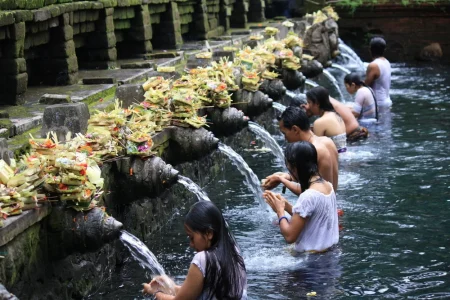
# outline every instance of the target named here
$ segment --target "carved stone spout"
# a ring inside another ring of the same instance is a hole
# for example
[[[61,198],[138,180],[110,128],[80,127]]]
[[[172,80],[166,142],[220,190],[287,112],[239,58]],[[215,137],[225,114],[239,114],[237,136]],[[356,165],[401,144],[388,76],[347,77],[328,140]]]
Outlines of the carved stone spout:
[[[174,164],[186,161],[198,159],[208,154],[218,147],[219,140],[213,135],[213,133],[203,128],[196,129],[175,127],[172,130],[169,146],[165,152],[164,155],[165,160]]]
[[[309,60],[303,59],[301,63],[301,68],[298,70],[307,78],[311,78],[315,77],[319,75],[323,72],[323,67],[321,63],[319,61],[315,60]]]
[[[123,225],[112,217],[107,215],[102,209],[96,207],[86,212],[79,212],[59,206],[54,208],[49,217],[48,223],[49,239],[49,251],[53,257],[64,257],[74,251],[78,251],[83,252],[98,249],[104,244],[118,237],[120,231]]]
[[[262,83],[259,88],[264,94],[266,94],[275,101],[277,101],[282,98],[286,91],[286,88],[281,80],[277,79],[271,80],[267,80],[267,79],[262,82]]]
[[[176,170],[169,164],[159,157],[155,156],[144,160],[138,157],[126,158],[117,162],[118,169],[126,189],[133,189],[130,193],[131,198],[139,197],[143,195],[148,196],[155,196],[160,194],[164,190],[177,182],[179,172]]]
[[[232,98],[235,103],[233,106],[237,109],[241,110],[245,115],[249,116],[253,116],[258,115],[266,110],[272,106],[273,101],[269,96],[265,94],[260,91],[252,92],[245,90],[238,90],[233,94]]]
[[[292,90],[301,89],[303,88],[305,82],[305,78],[301,72],[295,70],[283,69],[282,72],[282,81],[284,85],[288,90]]]
[[[231,135],[239,131],[243,128],[247,126],[249,118],[245,116],[243,112],[233,107],[231,107],[226,109],[210,108],[206,110],[207,117],[212,123],[208,129],[212,131],[216,136],[226,136]]]

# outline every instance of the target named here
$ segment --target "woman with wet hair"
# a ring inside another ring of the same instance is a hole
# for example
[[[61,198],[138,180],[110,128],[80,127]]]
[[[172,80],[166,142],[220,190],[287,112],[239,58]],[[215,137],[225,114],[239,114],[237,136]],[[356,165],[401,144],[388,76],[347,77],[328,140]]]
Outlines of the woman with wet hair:
[[[320,86],[313,88],[306,93],[307,103],[304,107],[306,109],[308,116],[320,116],[314,123],[313,128],[313,132],[318,136],[326,136],[332,139],[336,146],[338,153],[346,152],[346,141],[347,139],[345,123],[339,114],[335,110],[330,101],[329,92],[324,88]]]
[[[247,289],[246,271],[243,259],[239,252],[237,243],[220,211],[212,202],[206,201],[201,201],[196,203],[192,206],[185,219],[184,227],[190,241],[190,246],[196,250],[197,252],[192,261],[185,281],[182,286],[176,286],[172,293],[165,290],[166,276],[154,278],[150,283],[144,285],[144,293],[154,295],[157,300],[179,300],[199,299],[203,300],[216,299],[247,299],[246,287]]]
[[[338,243],[339,239],[336,197],[332,184],[323,179],[318,171],[317,154],[315,146],[308,142],[302,141],[288,144],[285,151],[286,165],[292,177],[301,185],[302,193],[293,207],[284,197],[267,190],[264,195],[266,201],[277,214],[281,233],[288,243],[295,243],[294,249],[299,252],[324,252],[334,245]],[[285,210],[292,216],[290,220],[285,216]]]
[[[361,79],[358,73],[354,72],[346,75],[344,79],[344,83],[347,91],[350,94],[355,94],[355,101],[352,107],[352,112],[355,117],[359,120],[366,119],[378,119],[378,111],[377,104],[375,100],[373,92]]]

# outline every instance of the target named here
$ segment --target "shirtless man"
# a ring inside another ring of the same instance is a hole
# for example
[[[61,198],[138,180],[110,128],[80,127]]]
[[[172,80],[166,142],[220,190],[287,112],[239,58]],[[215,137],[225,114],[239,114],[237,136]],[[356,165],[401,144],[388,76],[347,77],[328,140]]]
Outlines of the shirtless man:
[[[323,178],[333,184],[333,187],[336,192],[338,185],[338,152],[332,140],[327,137],[317,137],[310,129],[310,125],[308,117],[304,111],[299,107],[290,106],[284,111],[279,119],[279,126],[286,139],[290,143],[300,141],[307,141],[313,144],[317,150],[319,172]],[[291,174],[278,172],[267,177],[266,178],[262,186],[264,189],[271,190],[281,183],[284,185],[295,194],[298,195],[302,192],[298,183],[292,182]]]

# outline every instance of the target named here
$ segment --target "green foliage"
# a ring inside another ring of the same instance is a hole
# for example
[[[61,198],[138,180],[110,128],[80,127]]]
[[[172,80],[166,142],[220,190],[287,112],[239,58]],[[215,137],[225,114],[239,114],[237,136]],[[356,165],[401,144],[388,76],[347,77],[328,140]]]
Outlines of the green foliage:
[[[395,1],[389,0],[341,0],[336,4],[339,6],[349,8],[352,14],[356,11],[357,8],[361,6],[371,6],[380,4],[395,3],[401,4],[405,6],[416,5],[426,4],[430,4],[434,5],[438,3],[439,0],[399,0]]]

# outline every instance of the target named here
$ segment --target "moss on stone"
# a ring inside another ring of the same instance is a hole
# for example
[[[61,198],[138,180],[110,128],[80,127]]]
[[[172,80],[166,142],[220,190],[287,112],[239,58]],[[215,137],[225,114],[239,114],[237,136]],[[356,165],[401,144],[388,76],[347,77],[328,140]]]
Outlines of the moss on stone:
[[[0,119],[0,128],[5,128],[9,129],[12,125],[12,121],[11,123],[10,119],[6,119],[7,118],[3,119]]]
[[[10,118],[25,118],[33,116],[30,112],[28,108],[23,106],[9,106],[3,109],[9,114]]]
[[[109,96],[114,95],[116,90],[117,86],[113,86],[113,87],[107,89],[95,94],[88,97],[82,101],[88,105],[95,104],[101,99],[104,99],[108,97]]]
[[[8,140],[8,145],[10,150],[13,151],[15,159],[20,159],[21,156],[28,152],[29,152],[30,148],[29,142],[30,134],[34,136],[34,137],[38,137],[40,132],[41,126],[32,129],[14,137]]]

